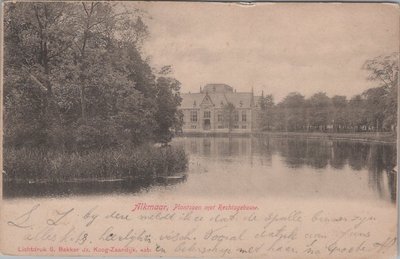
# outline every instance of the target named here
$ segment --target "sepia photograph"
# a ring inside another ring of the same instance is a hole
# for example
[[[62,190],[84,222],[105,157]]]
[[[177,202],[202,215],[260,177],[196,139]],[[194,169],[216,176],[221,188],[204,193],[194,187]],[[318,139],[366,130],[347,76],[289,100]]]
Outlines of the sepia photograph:
[[[395,258],[397,251],[397,162],[399,59],[399,5],[388,3],[258,3],[91,1],[4,1],[2,18],[2,194],[0,220],[0,247],[2,253],[11,255],[134,256],[168,256],[206,258]]]

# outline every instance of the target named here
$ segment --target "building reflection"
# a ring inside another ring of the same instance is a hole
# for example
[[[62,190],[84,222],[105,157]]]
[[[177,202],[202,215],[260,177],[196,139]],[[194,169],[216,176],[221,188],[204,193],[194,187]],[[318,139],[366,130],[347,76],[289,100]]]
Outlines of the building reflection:
[[[182,142],[186,150],[191,154],[195,154],[200,156],[213,157],[250,157],[252,154],[252,148],[254,144],[251,143],[253,139],[249,138],[220,138],[222,137],[214,138],[202,138],[198,137],[196,138],[190,138]]]

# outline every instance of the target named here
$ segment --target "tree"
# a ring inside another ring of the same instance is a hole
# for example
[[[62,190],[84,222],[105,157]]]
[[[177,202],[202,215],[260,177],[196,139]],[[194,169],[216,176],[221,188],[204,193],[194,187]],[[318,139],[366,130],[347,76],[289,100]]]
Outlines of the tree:
[[[311,117],[309,118],[310,124],[313,128],[326,131],[327,129],[327,125],[331,123],[331,112],[330,114],[331,108],[331,102],[330,98],[325,94],[327,93],[319,92],[310,97],[309,101],[308,99],[310,111],[309,116]]]
[[[367,79],[378,83],[378,87],[380,87],[385,91],[380,101],[384,104],[383,111],[384,115],[382,121],[383,125],[382,126],[391,130],[395,130],[397,126],[397,101],[399,70],[399,66],[398,62],[399,58],[399,52],[384,56],[379,56],[372,59],[366,61],[363,66],[363,69],[369,71],[369,75]]]
[[[260,111],[259,120],[259,124],[262,130],[270,130],[273,128],[275,116],[274,115],[274,108],[275,104],[274,103],[274,99],[272,95],[268,95],[264,96],[264,94],[262,91],[262,95],[259,100]]]
[[[167,77],[159,77],[156,84],[157,90],[156,100],[157,106],[157,110],[155,116],[157,122],[156,135],[161,143],[168,143],[171,139],[173,135],[172,129],[179,127],[182,123],[182,117],[178,113],[178,107],[180,104],[182,99],[179,94],[180,86],[180,82],[173,78]]]
[[[278,105],[278,109],[280,109],[281,114],[283,123],[282,127],[287,131],[294,131],[303,129],[305,126],[305,100],[304,96],[296,92],[294,92],[287,95],[282,102]]]
[[[385,113],[386,107],[385,98],[387,93],[383,87],[377,87],[375,88],[371,88],[363,92],[362,96],[365,101],[364,116],[369,129],[373,128],[377,131],[382,131],[383,123],[385,119]]]
[[[128,142],[129,144],[138,145],[154,139],[154,130],[157,126],[157,121],[155,117],[157,110],[155,101],[145,97],[140,91],[134,89],[128,92],[125,92],[118,98],[116,106],[117,110],[116,115],[112,117],[114,124],[119,126],[119,135],[121,139],[120,142]]]
[[[8,3],[5,6],[5,19],[4,30],[5,53],[4,57],[7,70],[5,76],[5,91],[8,95],[7,98],[9,102],[19,103],[23,99],[17,100],[21,96],[27,96],[35,92],[35,102],[41,104],[32,112],[27,114],[29,117],[36,118],[36,125],[42,124],[39,128],[35,128],[33,135],[39,134],[46,140],[39,142],[43,144],[54,144],[51,135],[52,129],[58,126],[60,122],[59,106],[54,97],[54,89],[56,85],[60,83],[58,76],[62,69],[64,61],[74,36],[74,31],[73,22],[71,18],[71,6],[65,3]],[[6,121],[11,117],[10,111],[6,105]],[[13,123],[25,123],[21,121],[15,122]],[[29,101],[32,99],[25,99],[24,101]],[[15,88],[18,84],[21,87]],[[6,101],[5,104],[11,104]]]
[[[149,141],[168,142],[171,138],[171,129],[179,127],[181,116],[178,111],[180,83],[167,74],[173,69],[164,69],[163,74],[158,76],[140,50],[141,45],[148,35],[147,27],[141,18],[142,13],[137,10],[133,13],[121,12],[117,4],[103,2],[69,3],[13,3],[6,3],[5,14],[5,48],[4,57],[6,67],[4,81],[5,136],[7,145],[22,146],[30,145],[34,146],[51,145],[55,148],[74,150],[111,147],[117,145],[138,145]]]
[[[361,131],[363,126],[366,124],[365,116],[365,101],[362,97],[361,95],[354,95],[350,100],[348,106],[348,117],[349,127],[355,131]]]
[[[79,73],[77,82],[80,87],[81,118],[85,124],[88,118],[87,111],[86,89],[90,86],[90,81],[96,74],[101,75],[100,71],[101,67],[92,66],[96,64],[108,64],[106,63],[100,63],[103,54],[101,51],[112,47],[114,34],[116,29],[115,27],[117,22],[116,18],[118,15],[114,13],[112,7],[109,3],[91,2],[90,3],[82,2],[80,7],[76,5],[77,35],[74,45],[76,51],[74,54],[74,62],[77,66]]]
[[[363,68],[364,69],[370,72],[370,73],[367,79],[373,81],[377,81],[382,86],[388,88],[395,87],[397,86],[399,69],[398,58],[399,60],[399,53],[394,53],[384,56],[379,56],[372,59],[368,60],[364,63]]]
[[[346,97],[347,96],[342,96],[336,95],[331,98],[332,104],[332,110],[333,126],[335,131],[338,132],[346,128],[348,122],[347,119],[347,107],[348,103]]]

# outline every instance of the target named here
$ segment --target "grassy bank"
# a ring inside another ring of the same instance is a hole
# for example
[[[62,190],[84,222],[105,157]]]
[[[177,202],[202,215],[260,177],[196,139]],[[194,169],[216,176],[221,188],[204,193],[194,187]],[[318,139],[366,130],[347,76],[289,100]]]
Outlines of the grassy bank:
[[[371,142],[392,143],[396,143],[396,133],[390,132],[380,132],[378,133],[372,132],[345,133],[321,132],[260,132],[253,135],[269,136],[290,137],[318,138],[322,139],[341,140],[345,140],[365,142]]]
[[[56,151],[22,148],[23,149],[4,148],[4,170],[3,177],[5,181],[22,183],[71,182],[110,181],[128,179],[149,179],[161,176],[168,176],[183,172],[187,168],[188,159],[183,149],[169,146],[165,147],[142,146],[137,148],[125,148],[98,150],[89,151],[84,153],[64,153]]]
[[[191,133],[182,133],[181,136],[208,137],[218,137],[241,136],[256,136],[285,137],[314,138],[317,139],[344,140],[357,141],[366,142],[389,143],[396,143],[396,133],[392,132],[381,132],[377,133],[373,132],[342,133],[324,132],[247,132],[230,132],[232,133],[224,132],[195,132]]]

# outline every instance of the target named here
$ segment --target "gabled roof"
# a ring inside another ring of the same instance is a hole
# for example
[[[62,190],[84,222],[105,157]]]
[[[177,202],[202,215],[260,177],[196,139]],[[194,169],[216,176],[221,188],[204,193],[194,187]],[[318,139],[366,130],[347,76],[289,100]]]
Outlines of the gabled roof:
[[[253,100],[253,94],[251,93],[229,92],[224,93],[208,93],[207,95],[209,96],[213,105],[217,108],[221,108],[229,102],[233,104],[237,108],[251,108]],[[185,94],[181,94],[182,99],[181,106],[182,109],[199,108],[207,94],[204,93],[187,93]]]
[[[222,107],[228,103],[228,102],[224,93],[208,93],[208,94],[212,100],[216,108],[217,107]]]
[[[215,103],[214,105],[213,101],[210,96],[206,93],[200,105],[203,106],[215,106]]]
[[[194,108],[198,108],[202,102],[205,96],[205,94],[203,93],[182,93],[181,95],[182,99],[181,106],[179,106],[183,109]]]
[[[236,108],[250,108],[252,105],[253,98],[253,94],[251,93],[243,93],[238,92],[234,93],[226,93],[226,97],[229,102],[233,104]]]

